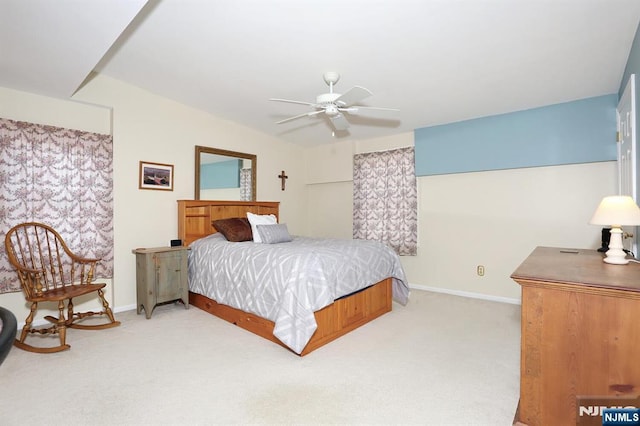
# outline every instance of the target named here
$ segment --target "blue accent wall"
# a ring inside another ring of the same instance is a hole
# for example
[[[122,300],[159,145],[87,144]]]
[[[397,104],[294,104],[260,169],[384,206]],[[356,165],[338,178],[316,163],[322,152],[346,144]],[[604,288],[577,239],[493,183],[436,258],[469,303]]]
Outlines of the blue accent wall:
[[[242,166],[242,160],[231,160],[227,161],[219,162],[201,165],[200,174],[200,181],[201,189],[240,188],[240,170]]]
[[[557,165],[609,161],[616,161],[617,151],[615,142],[617,94],[601,96],[527,110],[418,129],[414,131],[415,147],[416,175],[420,176]]]

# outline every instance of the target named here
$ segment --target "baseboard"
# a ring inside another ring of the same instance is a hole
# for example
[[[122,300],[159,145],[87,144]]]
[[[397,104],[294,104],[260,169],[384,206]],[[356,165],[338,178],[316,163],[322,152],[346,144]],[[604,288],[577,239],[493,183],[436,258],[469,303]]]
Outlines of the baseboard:
[[[410,289],[421,290],[454,295],[464,297],[486,300],[519,305],[522,302],[518,299],[508,298],[478,293],[468,292],[427,286],[416,284],[409,284]],[[114,314],[136,309],[136,305],[134,304],[122,306],[112,308]],[[49,324],[49,322],[43,319],[33,321],[33,326],[38,327]],[[18,325],[20,331],[24,325],[24,322]]]
[[[112,309],[114,313],[116,313],[128,311],[136,309],[136,304],[130,304],[132,305],[128,305],[119,307],[115,307]]]
[[[511,304],[515,304],[520,305],[521,303],[520,299],[509,298],[478,293],[447,289],[443,288],[433,287],[416,284],[409,284],[410,289],[413,289],[454,295],[464,297],[498,302]]]

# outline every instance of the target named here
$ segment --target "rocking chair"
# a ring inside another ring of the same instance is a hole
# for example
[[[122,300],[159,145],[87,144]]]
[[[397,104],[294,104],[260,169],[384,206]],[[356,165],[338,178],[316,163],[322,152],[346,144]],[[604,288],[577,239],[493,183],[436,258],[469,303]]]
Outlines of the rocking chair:
[[[5,243],[6,252],[9,260],[17,272],[26,300],[31,303],[30,312],[26,319],[19,338],[14,341],[15,346],[24,350],[40,353],[50,353],[62,351],[71,348],[66,342],[66,328],[85,329],[103,329],[118,326],[120,322],[116,321],[103,292],[106,283],[93,283],[95,265],[101,259],[86,259],[72,253],[58,233],[51,227],[40,223],[30,222],[20,224],[14,227],[6,234]],[[44,316],[54,325],[44,328],[33,328],[32,323],[40,302],[57,302],[58,317]],[[74,312],[73,298],[96,292],[104,310],[99,312]],[[52,347],[37,347],[25,342],[28,335],[36,333],[41,335],[58,334],[60,345]],[[109,322],[97,324],[81,324],[77,322],[93,315],[106,315]],[[65,318],[65,300],[67,314]]]

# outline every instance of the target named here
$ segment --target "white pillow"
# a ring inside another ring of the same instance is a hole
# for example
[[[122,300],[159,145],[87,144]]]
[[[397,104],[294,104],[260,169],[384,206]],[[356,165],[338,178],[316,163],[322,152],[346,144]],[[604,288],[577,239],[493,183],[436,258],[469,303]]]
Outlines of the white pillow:
[[[262,240],[259,233],[257,229],[257,225],[266,225],[277,224],[277,219],[274,214],[266,215],[259,215],[247,212],[247,217],[251,226],[252,230],[253,237],[253,241],[260,244]]]

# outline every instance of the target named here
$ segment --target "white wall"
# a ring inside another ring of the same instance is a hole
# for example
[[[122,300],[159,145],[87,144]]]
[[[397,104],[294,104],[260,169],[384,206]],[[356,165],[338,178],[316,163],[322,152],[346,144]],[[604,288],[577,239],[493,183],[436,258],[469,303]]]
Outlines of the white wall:
[[[135,307],[135,257],[130,251],[137,247],[164,246],[177,235],[177,200],[193,198],[194,146],[201,145],[257,154],[258,199],[281,201],[281,221],[287,223],[292,234],[351,238],[352,228],[352,157],[354,153],[381,150],[413,145],[413,133],[363,141],[343,142],[303,149],[109,78],[98,75],[74,96],[75,101],[63,101],[0,88],[0,117],[112,134],[114,138],[114,178],[115,266],[113,290],[108,293],[116,310]],[[402,258],[410,283],[417,286],[442,288],[447,291],[476,293],[499,298],[519,299],[519,287],[508,277],[535,246],[542,245],[595,248],[599,246],[600,229],[587,223],[601,198],[616,191],[616,162],[587,164],[422,177],[418,179],[419,211],[418,256]],[[175,173],[174,192],[138,190],[138,164],[140,160],[173,164]],[[22,319],[27,313],[22,293],[0,294],[0,302]],[[281,191],[278,175],[284,169],[289,177],[286,191]],[[477,264],[485,265],[486,274],[483,278],[476,275]]]
[[[199,145],[257,154],[257,199],[281,202],[281,222],[286,222],[291,232],[301,234],[305,232],[305,203],[304,166],[299,160],[302,155],[302,148],[285,143],[232,122],[226,121],[107,77],[98,76],[86,84],[73,98],[77,102],[52,99],[21,92],[0,89],[0,116],[7,118],[113,134],[114,146],[114,270],[112,306],[117,310],[134,308],[136,303],[135,284],[135,257],[131,251],[138,247],[167,246],[177,235],[177,199],[193,199],[194,183],[194,145]],[[139,190],[137,185],[140,160],[174,165],[174,191]],[[13,311],[20,321],[28,315],[21,292],[0,295],[0,304]],[[284,169],[288,176],[286,191],[281,191],[278,175]],[[108,108],[95,107],[89,104],[103,105]]]
[[[597,249],[600,245],[600,228],[588,223],[601,198],[616,191],[616,162],[596,163],[422,177],[418,177],[419,217],[418,256],[401,258],[411,284],[420,288],[432,287],[459,294],[471,293],[484,297],[514,300],[520,297],[520,287],[508,277],[530,252],[539,245]],[[351,162],[339,157],[356,152],[375,151],[413,145],[413,133],[393,137],[356,142],[350,149],[347,145],[318,147],[307,151],[307,178],[315,177],[308,189],[309,235],[351,238],[352,224],[352,181],[347,179]],[[337,182],[325,175],[326,183],[319,180],[326,169],[334,169]],[[486,274],[480,278],[475,271],[478,265],[485,266]],[[337,165],[342,165],[342,170],[336,170]]]
[[[61,100],[32,94],[0,87],[0,117],[15,120],[75,129],[103,134],[111,134],[111,110],[108,106],[92,105],[92,104]]]

